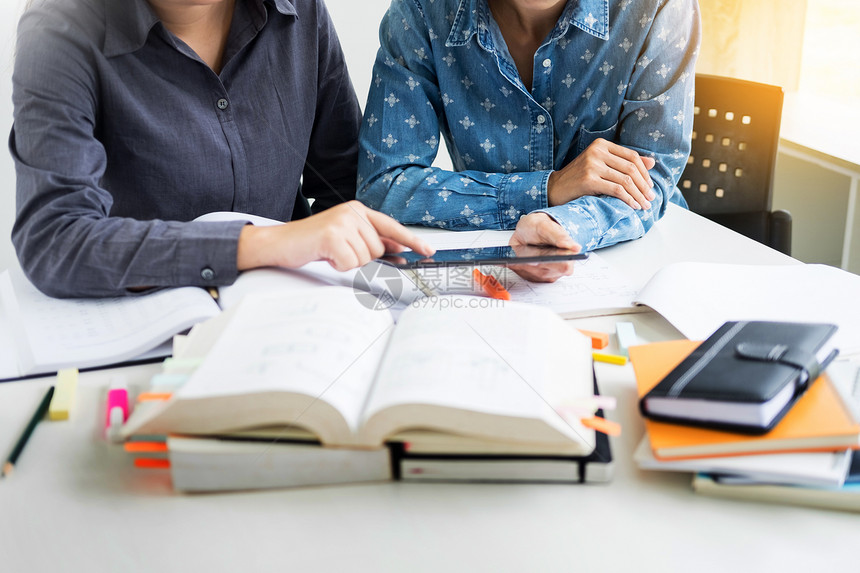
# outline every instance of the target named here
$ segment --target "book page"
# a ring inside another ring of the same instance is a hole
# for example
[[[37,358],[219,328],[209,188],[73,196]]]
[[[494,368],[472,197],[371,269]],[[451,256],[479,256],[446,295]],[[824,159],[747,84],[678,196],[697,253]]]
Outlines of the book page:
[[[634,304],[637,290],[630,280],[619,270],[595,253],[589,253],[588,259],[575,262],[574,274],[563,277],[552,283],[538,283],[525,280],[509,268],[501,266],[482,265],[478,267],[483,273],[494,275],[510,294],[512,300],[548,307],[565,318],[642,312],[648,310]],[[473,266],[462,265],[447,267],[431,267],[413,270],[429,290],[439,295],[466,294],[483,296],[483,291],[473,278]]]
[[[272,268],[261,268],[243,272],[233,285],[219,288],[220,299],[219,304],[225,310],[233,307],[250,293],[265,293],[286,292],[321,286],[340,286],[352,288],[376,297],[378,307],[386,309],[397,306],[404,307],[423,295],[418,286],[400,270],[376,261],[372,261],[357,269],[342,272],[334,269],[327,261],[314,261],[298,269]]]
[[[566,318],[640,312],[633,302],[638,290],[621,270],[611,265],[596,253],[590,252],[587,260],[575,262],[573,275],[564,277],[552,283],[536,283],[527,281],[508,268],[497,267],[498,272],[494,273],[511,295],[512,300],[546,306]]]
[[[233,315],[202,364],[177,394],[180,399],[207,398],[269,392],[295,392],[323,401],[339,410],[351,428],[355,428],[393,325],[391,314],[366,307],[352,290],[335,287],[319,287],[303,291],[250,295],[232,311]],[[301,424],[301,420],[281,420],[282,423]]]
[[[860,276],[825,265],[806,264],[775,266],[741,265],[687,262],[671,264],[658,271],[637,296],[636,301],[654,309],[687,337],[694,340],[704,340],[725,322],[751,320],[831,323],[839,327],[830,342],[844,356],[860,352]]]
[[[590,342],[550,311],[535,306],[471,297],[435,297],[412,306],[402,314],[378,375],[376,386],[366,409],[365,420],[388,407],[407,404],[434,405],[494,415],[540,419],[565,425],[554,410],[593,395],[591,365]]]
[[[42,294],[25,278],[20,270],[14,269],[0,275],[5,286],[2,289],[3,304],[17,343],[20,375],[51,372],[68,367],[84,368],[123,362],[137,357],[197,323],[218,314],[220,309],[206,290],[194,287],[161,290],[141,296],[92,299],[56,299]]]

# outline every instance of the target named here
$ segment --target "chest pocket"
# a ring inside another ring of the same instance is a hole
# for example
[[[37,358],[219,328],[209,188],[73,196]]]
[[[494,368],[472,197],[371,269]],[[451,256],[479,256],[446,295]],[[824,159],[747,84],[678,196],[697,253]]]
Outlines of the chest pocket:
[[[607,129],[598,131],[591,131],[582,126],[577,134],[578,140],[575,146],[576,152],[576,156],[580,154],[593,142],[601,138],[615,143],[615,137],[618,126],[618,122]]]

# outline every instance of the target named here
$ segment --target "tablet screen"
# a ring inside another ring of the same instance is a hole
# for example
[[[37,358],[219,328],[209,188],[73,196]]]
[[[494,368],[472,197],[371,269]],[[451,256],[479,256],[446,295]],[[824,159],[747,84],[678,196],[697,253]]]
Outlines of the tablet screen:
[[[379,260],[398,268],[412,268],[465,265],[469,266],[486,265],[501,265],[539,263],[573,260],[582,260],[588,257],[586,253],[575,253],[569,250],[550,247],[530,246],[505,246],[438,250],[434,255],[427,257],[411,251],[402,253],[386,255]]]

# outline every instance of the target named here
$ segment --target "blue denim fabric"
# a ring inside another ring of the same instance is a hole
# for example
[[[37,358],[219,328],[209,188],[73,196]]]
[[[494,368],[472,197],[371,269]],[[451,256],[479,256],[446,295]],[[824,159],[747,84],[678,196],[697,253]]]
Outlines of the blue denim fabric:
[[[404,222],[453,229],[511,229],[522,215],[539,209],[550,214],[587,250],[642,236],[665,211],[668,201],[687,206],[676,185],[689,154],[693,115],[694,66],[701,35],[697,0],[569,0],[557,24],[536,54],[531,92],[524,86],[485,0],[394,0],[380,26],[380,44],[360,137],[358,199]],[[599,137],[655,158],[657,164],[651,172],[656,194],[650,210],[634,210],[619,199],[606,196],[581,197],[565,205],[547,207],[547,184],[551,171],[563,168]],[[442,133],[451,155],[455,172],[432,167]]]

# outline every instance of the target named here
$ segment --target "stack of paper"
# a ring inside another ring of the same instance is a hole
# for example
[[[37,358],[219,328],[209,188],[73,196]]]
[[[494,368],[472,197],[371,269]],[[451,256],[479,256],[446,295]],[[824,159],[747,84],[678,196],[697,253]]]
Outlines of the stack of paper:
[[[645,419],[646,433],[635,454],[635,460],[642,469],[695,473],[693,487],[699,493],[723,496],[776,501],[860,511],[860,458],[853,448],[860,446],[860,424],[857,367],[847,362],[832,364],[773,429],[764,435],[748,435]],[[632,347],[630,353],[640,397],[644,395],[689,354],[699,343],[690,341],[672,341]]]

